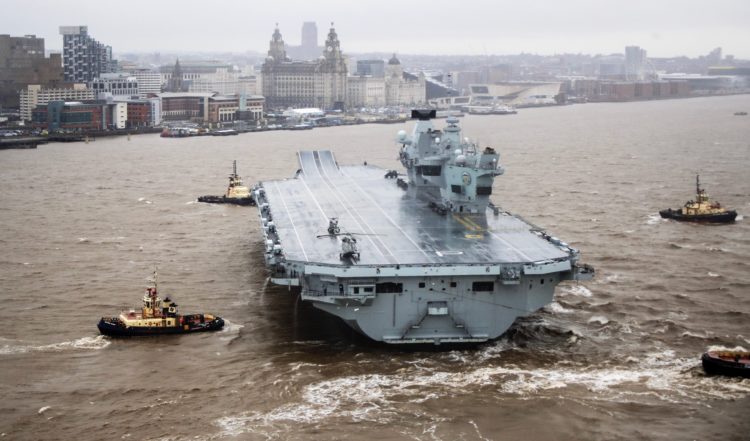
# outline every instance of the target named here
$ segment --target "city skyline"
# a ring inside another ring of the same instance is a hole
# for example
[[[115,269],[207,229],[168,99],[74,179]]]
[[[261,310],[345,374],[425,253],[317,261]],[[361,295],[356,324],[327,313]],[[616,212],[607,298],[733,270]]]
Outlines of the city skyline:
[[[723,53],[750,60],[750,2],[734,0],[718,0],[708,8],[704,2],[597,2],[589,0],[573,0],[558,4],[538,1],[519,2],[473,0],[462,2],[459,7],[447,8],[425,0],[417,0],[407,3],[386,2],[354,4],[339,0],[314,3],[287,1],[283,10],[269,6],[221,0],[212,3],[213,9],[204,14],[195,12],[205,9],[205,5],[187,1],[158,3],[135,0],[113,11],[93,7],[94,3],[78,0],[61,3],[45,0],[25,2],[10,0],[5,9],[14,12],[0,17],[0,32],[15,35],[33,34],[44,39],[46,50],[57,51],[62,50],[62,39],[58,31],[60,26],[88,26],[90,33],[117,53],[166,51],[189,52],[265,52],[274,27],[277,22],[287,44],[300,44],[302,22],[316,21],[320,44],[332,21],[342,39],[342,50],[349,53],[390,52],[431,55],[506,55],[522,53],[549,55],[564,53],[606,54],[620,52],[629,44],[647,48],[649,57],[698,56],[706,54],[716,47],[723,47]]]

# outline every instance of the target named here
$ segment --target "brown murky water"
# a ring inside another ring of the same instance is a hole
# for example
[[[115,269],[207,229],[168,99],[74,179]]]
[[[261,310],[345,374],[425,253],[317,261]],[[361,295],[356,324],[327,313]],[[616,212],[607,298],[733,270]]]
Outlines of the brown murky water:
[[[507,173],[496,180],[493,198],[497,204],[532,221],[580,249],[584,260],[599,269],[595,281],[559,286],[554,304],[519,322],[500,340],[474,348],[432,351],[382,347],[357,336],[339,322],[299,302],[293,291],[267,285],[255,208],[196,204],[197,195],[222,193],[233,158],[247,182],[294,175],[296,149],[333,149],[340,163],[368,163],[396,169],[395,131],[412,125],[374,125],[186,139],[164,139],[151,135],[42,146],[36,151],[0,151],[0,301],[0,439],[221,440],[229,439],[466,440],[750,440],[750,380],[705,377],[698,356],[710,346],[750,348],[750,227],[745,219],[726,226],[689,225],[660,220],[656,211],[691,199],[697,171],[712,197],[744,214],[750,211],[750,119],[732,114],[750,108],[750,95],[668,101],[526,109],[514,116],[469,116],[461,120],[465,135],[498,149]],[[114,341],[97,334],[97,318],[139,304],[144,280],[158,264],[161,289],[180,303],[181,310],[214,312],[230,320],[226,330],[214,334]]]

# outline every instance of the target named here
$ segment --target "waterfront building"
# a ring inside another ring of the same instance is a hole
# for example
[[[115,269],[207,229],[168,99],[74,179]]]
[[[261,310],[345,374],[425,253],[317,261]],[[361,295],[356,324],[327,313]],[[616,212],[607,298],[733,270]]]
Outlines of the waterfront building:
[[[139,97],[139,88],[137,78],[133,75],[125,73],[102,73],[99,77],[94,79],[88,83],[89,87],[96,93],[98,98],[102,99],[108,96],[114,96]]]
[[[264,118],[265,98],[260,95],[240,95],[239,100],[239,108],[236,119],[244,121],[262,121]]]
[[[62,130],[69,131],[88,131],[118,129],[125,129],[127,120],[127,104],[123,102],[108,103],[102,100],[95,100],[86,102],[74,101],[52,101],[44,105],[37,106],[32,112],[31,126],[53,132]]]
[[[240,95],[225,96],[212,92],[167,92],[159,94],[162,109],[161,114],[162,121],[192,121],[202,123],[224,123],[239,120],[261,120],[263,115],[263,109],[265,101],[264,97],[255,95],[249,97]]]
[[[4,33],[0,38],[0,107],[6,107],[15,108],[19,107],[19,91],[34,83],[45,88],[56,88],[61,86],[63,79],[62,59],[60,54],[51,54],[48,59],[45,56],[44,39],[31,35],[19,37],[12,37]]]
[[[180,92],[165,92],[158,95],[161,100],[162,112],[162,121],[194,121],[203,122],[208,120],[208,98],[214,94],[212,93]]]
[[[274,31],[266,60],[262,68],[262,88],[268,109],[278,109],[292,107],[316,107],[326,109],[343,109],[346,101],[347,85],[347,64],[341,50],[337,34],[332,25],[325,43],[323,54],[315,61],[292,61],[287,55],[283,39],[278,27]]]
[[[73,84],[69,87],[63,87],[47,88],[38,84],[28,86],[20,91],[19,95],[20,99],[20,118],[29,122],[32,118],[32,111],[38,106],[45,106],[52,101],[78,101],[91,100],[95,99],[95,92],[87,88],[85,84]]]
[[[237,112],[239,109],[239,96],[225,96],[217,95],[209,98],[209,103],[207,121],[211,123],[220,123],[231,122],[236,119]]]
[[[426,102],[426,87],[424,74],[420,72],[418,75],[413,75],[405,74],[398,58],[394,54],[385,67],[385,101],[387,106],[410,106],[422,104]]]
[[[117,63],[112,58],[112,51],[111,47],[103,44],[89,36],[87,26],[62,26],[58,29],[63,37],[63,60],[65,81],[74,82],[90,82],[104,73],[116,72]]]
[[[386,87],[384,77],[367,76],[362,75],[360,76],[352,76],[347,78],[347,107],[380,107],[385,106]]]

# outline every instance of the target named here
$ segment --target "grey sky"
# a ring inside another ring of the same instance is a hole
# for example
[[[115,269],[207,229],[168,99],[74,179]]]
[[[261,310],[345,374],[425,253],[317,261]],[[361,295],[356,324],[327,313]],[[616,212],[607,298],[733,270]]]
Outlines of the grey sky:
[[[115,52],[192,51],[266,51],[274,25],[277,21],[287,44],[299,44],[302,21],[317,21],[321,44],[333,20],[345,52],[388,52],[434,54],[516,54],[521,52],[547,54],[567,52],[592,54],[622,52],[625,45],[640,45],[653,57],[702,55],[719,46],[739,58],[750,59],[750,0],[615,1],[595,0],[540,1],[536,0],[455,0],[448,2],[435,0],[377,1],[364,0],[248,1],[213,0],[97,2],[76,0],[2,0],[0,32],[15,35],[34,34],[45,39],[47,49],[60,49],[63,39],[58,33],[59,25],[88,25],[90,35],[102,42],[112,46]]]

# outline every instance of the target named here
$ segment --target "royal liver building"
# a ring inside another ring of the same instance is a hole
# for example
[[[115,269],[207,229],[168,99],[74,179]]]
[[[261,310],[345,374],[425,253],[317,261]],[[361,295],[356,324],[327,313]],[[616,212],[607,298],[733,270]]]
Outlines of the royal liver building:
[[[323,52],[317,60],[307,61],[292,60],[287,57],[284,42],[277,26],[273,34],[267,58],[262,67],[262,80],[263,94],[266,99],[267,109],[282,109],[290,107],[316,107],[324,109],[343,109],[346,98],[347,65],[340,48],[340,43],[332,24],[325,43]]]

